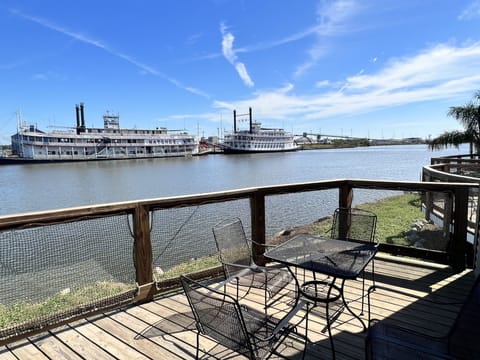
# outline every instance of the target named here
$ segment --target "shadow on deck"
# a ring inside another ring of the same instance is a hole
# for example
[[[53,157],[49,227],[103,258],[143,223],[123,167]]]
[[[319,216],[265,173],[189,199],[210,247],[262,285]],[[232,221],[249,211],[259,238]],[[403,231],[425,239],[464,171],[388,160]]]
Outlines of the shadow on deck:
[[[185,296],[182,291],[178,290],[159,297],[154,301],[140,305],[128,307],[76,322],[0,348],[0,360],[15,359],[193,359],[195,354],[195,325]],[[474,276],[471,269],[456,275],[446,266],[417,261],[403,261],[381,254],[375,260],[375,278],[377,285],[450,303],[450,305],[437,305],[425,304],[408,296],[377,291],[372,294],[371,318],[383,319],[433,335],[441,335],[447,332],[454,320],[473,282]],[[363,359],[365,334],[358,320],[344,311],[333,324],[332,331],[335,343],[337,359]],[[331,358],[330,348],[323,307],[317,307],[310,316],[308,337],[314,342],[308,346],[306,358]],[[202,358],[243,358],[202,336],[201,344]],[[293,337],[287,339],[278,349],[281,354],[292,359],[302,359],[303,339]],[[361,281],[348,281],[345,290],[347,299],[355,312],[361,313]],[[261,307],[261,295],[249,294],[249,305]],[[292,321],[299,322],[299,333],[305,332],[302,310]],[[280,317],[288,307],[287,303],[280,303],[272,310]],[[362,317],[367,322],[368,316],[366,308]],[[367,285],[372,283],[368,277]]]

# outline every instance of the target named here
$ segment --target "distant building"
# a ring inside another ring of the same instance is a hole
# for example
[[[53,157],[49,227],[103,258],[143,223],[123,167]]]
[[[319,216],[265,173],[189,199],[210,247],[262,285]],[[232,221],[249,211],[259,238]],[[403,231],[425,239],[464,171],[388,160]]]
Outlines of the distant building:
[[[219,137],[217,136],[210,136],[207,138],[207,142],[211,144],[218,144],[219,142]]]

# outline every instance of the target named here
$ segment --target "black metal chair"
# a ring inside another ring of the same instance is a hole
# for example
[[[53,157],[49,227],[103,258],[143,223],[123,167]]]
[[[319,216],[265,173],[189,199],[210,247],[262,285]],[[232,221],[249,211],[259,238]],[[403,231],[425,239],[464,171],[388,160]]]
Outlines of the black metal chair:
[[[270,304],[282,297],[272,298],[283,289],[293,280],[293,276],[288,269],[271,266],[263,267],[256,265],[252,256],[252,250],[240,219],[235,218],[222,221],[213,227],[213,232],[221,263],[222,263],[224,274],[227,281],[235,283],[237,287],[237,299],[239,295],[239,286],[248,286],[247,295],[251,287],[255,288],[264,289],[265,307],[269,299],[273,299]],[[267,246],[269,245],[257,244],[261,246]]]
[[[356,242],[373,244],[373,246],[378,247],[378,241],[375,240],[377,217],[374,213],[367,210],[356,208],[338,208],[334,211],[331,230],[331,237],[334,239],[344,240]],[[365,290],[365,270],[362,277],[362,312],[363,314]],[[372,278],[373,286],[375,286],[375,282],[374,259],[372,259]]]
[[[279,321],[278,319],[268,317],[265,313],[239,304],[238,300],[223,292],[206,286],[185,276],[181,276],[180,279],[195,319],[197,331],[196,344],[196,359],[199,359],[200,334],[210,337],[220,344],[251,359],[261,359],[268,358],[277,348],[289,333],[296,332],[296,328],[286,320]]]

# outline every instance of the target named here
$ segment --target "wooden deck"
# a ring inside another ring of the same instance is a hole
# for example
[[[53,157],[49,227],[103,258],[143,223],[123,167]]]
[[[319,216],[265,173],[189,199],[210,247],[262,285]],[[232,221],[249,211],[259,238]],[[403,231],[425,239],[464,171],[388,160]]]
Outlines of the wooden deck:
[[[0,360],[13,359],[193,359],[195,352],[195,328],[186,298],[180,290],[145,304],[129,307],[77,322],[13,344],[0,348]],[[375,259],[376,284],[422,296],[433,296],[435,300],[452,303],[448,305],[426,304],[411,297],[379,290],[372,294],[372,318],[388,319],[397,323],[433,335],[443,335],[450,327],[473,282],[472,270],[453,275],[448,267],[416,261],[400,262],[392,257],[380,256]],[[333,324],[332,330],[336,348],[337,359],[364,359],[364,343],[365,335],[359,322],[348,313],[344,311]],[[307,359],[321,358],[326,359],[332,358],[325,325],[324,308],[318,307],[310,315],[308,335],[312,342],[307,349]],[[207,338],[201,337],[201,348],[209,354],[202,353],[203,358],[238,358],[232,352],[216,344]],[[287,339],[278,350],[285,356],[292,359],[302,359],[303,340],[293,337]],[[350,306],[359,314],[361,306],[361,281],[348,281],[346,288],[346,298],[351,301]],[[283,302],[273,309],[280,317],[287,306]],[[260,299],[253,296],[250,305],[260,306]],[[300,322],[299,331],[304,334],[304,322]],[[301,321],[302,311],[292,321]],[[367,320],[366,306],[362,319]]]

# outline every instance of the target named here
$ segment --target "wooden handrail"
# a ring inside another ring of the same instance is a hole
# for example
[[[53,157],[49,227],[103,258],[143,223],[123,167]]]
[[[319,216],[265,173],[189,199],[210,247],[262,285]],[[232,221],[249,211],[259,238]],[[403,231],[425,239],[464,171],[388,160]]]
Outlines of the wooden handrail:
[[[86,216],[98,216],[126,212],[133,213],[138,205],[147,206],[151,209],[164,209],[182,206],[191,206],[252,197],[257,192],[262,191],[265,196],[331,189],[347,186],[354,188],[413,191],[451,192],[459,189],[472,187],[472,184],[461,182],[440,183],[436,182],[424,182],[377,180],[349,179],[340,179],[279,185],[256,187],[210,193],[159,198],[136,201],[131,201],[75,207],[71,208],[26,213],[0,216],[0,229],[11,228],[36,223],[49,223],[76,219]]]

